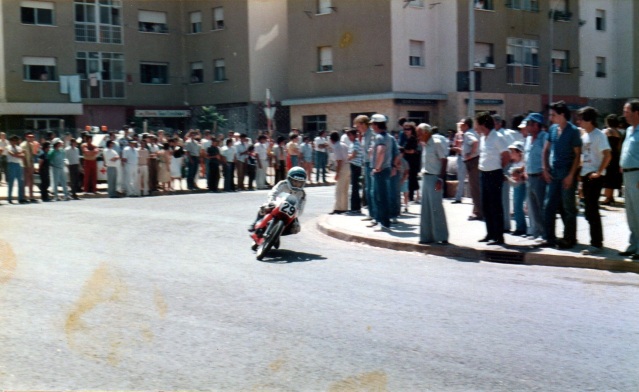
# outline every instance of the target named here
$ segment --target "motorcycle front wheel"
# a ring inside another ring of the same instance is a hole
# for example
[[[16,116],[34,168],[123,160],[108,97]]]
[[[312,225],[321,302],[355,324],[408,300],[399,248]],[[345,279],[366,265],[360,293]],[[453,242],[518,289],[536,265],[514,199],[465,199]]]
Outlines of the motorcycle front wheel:
[[[279,220],[275,222],[272,222],[264,234],[264,240],[261,245],[257,249],[256,258],[261,261],[271,248],[273,245],[280,237],[284,228],[284,221]]]

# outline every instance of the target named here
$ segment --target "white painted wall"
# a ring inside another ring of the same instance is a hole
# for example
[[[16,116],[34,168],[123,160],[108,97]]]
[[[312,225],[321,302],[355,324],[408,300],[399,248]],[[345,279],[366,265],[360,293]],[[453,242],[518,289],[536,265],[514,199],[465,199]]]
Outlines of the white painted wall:
[[[456,86],[457,54],[457,1],[441,1],[423,0],[423,7],[405,6],[403,1],[391,1],[391,19],[393,91],[400,92],[433,93],[444,93],[455,90]],[[410,67],[409,62],[409,40],[424,41],[424,67]]]
[[[632,52],[633,27],[632,12],[633,1],[625,0],[580,0],[580,13],[579,18],[587,23],[580,27],[580,55],[579,64],[582,75],[580,79],[580,96],[594,98],[625,98],[632,95],[633,77]],[[606,31],[596,31],[596,9],[606,10]],[[598,56],[606,57],[606,78],[596,78],[596,60]],[[571,65],[575,63],[571,61]]]
[[[287,0],[248,0],[249,53],[250,81],[250,101],[264,101],[266,88],[270,88],[274,99],[279,101],[287,96],[287,43],[288,39],[287,12]]]

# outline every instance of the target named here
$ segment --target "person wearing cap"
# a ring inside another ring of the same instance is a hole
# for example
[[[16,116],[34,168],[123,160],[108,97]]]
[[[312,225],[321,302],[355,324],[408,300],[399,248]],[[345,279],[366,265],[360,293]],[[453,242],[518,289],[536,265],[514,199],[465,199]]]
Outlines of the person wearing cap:
[[[448,152],[449,151],[447,140],[433,137],[432,127],[426,123],[422,123],[417,126],[417,134],[422,146],[421,163],[422,185],[422,192],[420,226],[420,244],[439,243],[447,243],[449,235],[445,213],[443,206],[443,186],[446,176],[446,167]]]
[[[513,208],[515,223],[515,230],[512,234],[516,236],[523,236],[527,234],[527,227],[524,209],[524,202],[526,198],[526,184],[524,176],[524,158],[523,160],[524,144],[522,141],[516,141],[508,146],[510,153],[510,157],[511,163],[507,174],[508,184],[513,190]]]
[[[611,158],[611,149],[607,137],[597,126],[597,118],[599,114],[596,109],[587,106],[580,109],[577,114],[577,123],[584,131],[581,137],[582,143],[581,169],[580,173],[585,205],[585,215],[590,227],[591,245],[580,253],[587,255],[600,253],[603,246],[603,231],[599,209],[599,200],[603,186],[604,175]]]
[[[503,169],[509,164],[510,158],[507,141],[503,135],[494,130],[494,120],[488,112],[481,112],[475,116],[475,129],[481,134],[480,145],[480,155],[478,165],[480,172],[481,200],[487,232],[486,236],[478,242],[487,242],[487,245],[504,245],[504,220],[503,216],[504,212],[502,201],[502,188],[504,181]]]
[[[471,197],[473,201],[473,208],[472,215],[469,216],[468,220],[484,220],[480,195],[480,185],[478,163],[479,165],[479,145],[480,138],[477,133],[473,128],[473,119],[470,117],[465,117],[457,123],[464,134],[464,138],[462,148],[462,154],[468,177],[468,184],[470,188]]]
[[[60,138],[55,138],[52,142],[53,148],[49,151],[48,156],[49,164],[52,170],[52,187],[54,200],[59,202],[58,191],[58,187],[62,187],[64,199],[63,200],[67,201],[69,200],[66,176],[64,172],[65,161],[66,157],[64,149],[64,143]]]
[[[373,143],[372,158],[372,169],[373,195],[375,202],[375,213],[374,220],[368,227],[374,227],[378,224],[382,226],[375,230],[383,231],[390,231],[391,205],[391,188],[390,181],[392,161],[392,144],[391,137],[387,132],[387,120],[385,116],[381,114],[374,114],[371,118],[370,123],[372,130],[376,135]]]
[[[524,177],[526,181],[527,204],[528,208],[529,224],[529,239],[545,240],[545,229],[543,211],[547,185],[543,177],[542,159],[544,146],[548,135],[542,128],[543,120],[543,116],[539,113],[530,113],[519,125],[520,129],[525,129],[526,137],[526,141],[524,147],[524,158],[525,166]]]
[[[582,142],[578,128],[569,121],[570,115],[570,110],[564,101],[560,101],[550,104],[550,119],[553,124],[550,128],[549,136],[545,144],[542,161],[544,178],[548,184],[547,192],[544,207],[544,217],[546,233],[546,241],[540,246],[567,249],[574,247],[577,241],[577,210],[575,199],[578,170],[580,161]],[[564,239],[558,240],[555,233],[556,215],[559,210],[564,226]]]
[[[622,109],[626,120],[630,125],[627,129],[621,152],[620,165],[623,175],[623,179],[625,186],[625,194],[626,214],[630,233],[629,244],[625,251],[620,252],[620,255],[629,257],[634,260],[639,260],[639,100],[634,99],[627,102]]]

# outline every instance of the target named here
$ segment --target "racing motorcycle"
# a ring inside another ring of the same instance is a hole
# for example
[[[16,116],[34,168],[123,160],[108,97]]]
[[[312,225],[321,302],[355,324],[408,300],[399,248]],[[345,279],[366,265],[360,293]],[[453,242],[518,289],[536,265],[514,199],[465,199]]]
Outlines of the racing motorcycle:
[[[298,211],[297,207],[298,201],[297,197],[285,192],[281,192],[276,198],[276,200],[263,207],[262,205],[263,218],[257,221],[254,226],[254,230],[251,236],[255,242],[252,249],[256,251],[256,256],[257,260],[262,260],[272,247],[279,248],[280,238],[286,230],[296,219],[298,215]]]

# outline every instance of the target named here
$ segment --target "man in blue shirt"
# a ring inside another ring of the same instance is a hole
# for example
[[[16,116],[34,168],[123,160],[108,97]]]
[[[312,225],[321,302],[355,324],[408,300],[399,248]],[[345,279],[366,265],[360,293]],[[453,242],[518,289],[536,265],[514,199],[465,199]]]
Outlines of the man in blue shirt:
[[[390,183],[392,152],[392,143],[387,132],[387,120],[385,116],[380,114],[375,114],[371,117],[370,124],[372,129],[375,134],[373,145],[371,166],[372,166],[373,197],[375,201],[375,216],[372,217],[376,220],[369,227],[374,227],[378,223],[382,226],[376,230],[383,231],[390,231],[390,222],[391,208],[390,203],[391,199],[390,190]]]
[[[545,228],[543,214],[543,210],[546,191],[546,183],[543,178],[542,161],[543,151],[547,138],[548,134],[540,128],[543,123],[543,116],[539,113],[531,113],[526,117],[522,123],[527,134],[525,148],[525,176],[527,183],[527,193],[528,213],[530,221],[529,230],[529,234],[532,239],[540,238],[545,240]]]
[[[629,244],[626,250],[619,254],[623,256],[629,256],[634,260],[639,260],[639,100],[635,99],[626,103],[623,109],[623,113],[627,121],[631,126],[627,128],[625,139],[622,146],[620,164],[623,174],[623,179],[625,186],[625,199],[627,220],[631,234],[630,235]]]
[[[569,121],[570,111],[564,100],[550,104],[550,119],[553,124],[549,130],[549,136],[544,146],[542,165],[543,169],[543,176],[548,185],[544,208],[544,215],[546,235],[546,240],[540,245],[547,247],[557,247],[567,249],[574,247],[577,241],[576,234],[577,221],[576,223],[577,210],[575,201],[576,187],[576,177],[580,159],[582,142],[578,128]],[[558,241],[555,234],[556,214],[559,209],[564,225],[564,236],[562,240]]]

